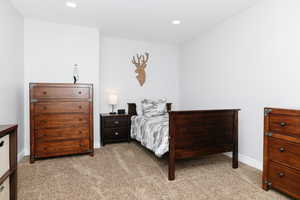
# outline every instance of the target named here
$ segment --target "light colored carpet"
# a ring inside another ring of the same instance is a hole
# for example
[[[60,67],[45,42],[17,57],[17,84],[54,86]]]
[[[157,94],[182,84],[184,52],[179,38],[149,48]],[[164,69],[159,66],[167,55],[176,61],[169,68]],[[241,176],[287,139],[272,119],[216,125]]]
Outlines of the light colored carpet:
[[[287,197],[273,191],[266,192],[260,188],[261,175],[259,171],[245,165],[241,164],[239,169],[233,170],[231,167],[231,159],[223,155],[205,157],[197,159],[181,161],[177,162],[176,169],[176,180],[171,182],[167,181],[167,160],[156,158],[152,153],[146,150],[136,143],[133,142],[108,145],[95,151],[95,156],[91,157],[86,155],[50,159],[38,161],[33,164],[29,164],[28,158],[24,159],[20,164],[18,170],[18,200],[103,200],[175,200],[205,200],[209,199],[214,200],[225,200],[234,199],[245,200],[252,199],[265,200],[288,199]]]

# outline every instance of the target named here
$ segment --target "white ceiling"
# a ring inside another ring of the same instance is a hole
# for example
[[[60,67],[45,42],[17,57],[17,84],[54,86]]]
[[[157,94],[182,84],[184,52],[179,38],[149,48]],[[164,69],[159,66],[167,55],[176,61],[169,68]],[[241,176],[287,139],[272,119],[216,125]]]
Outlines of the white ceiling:
[[[26,17],[35,18],[60,23],[64,23],[88,26],[99,27],[102,34],[106,35],[122,37],[133,39],[138,39],[177,44],[190,39],[194,37],[205,29],[246,8],[256,3],[259,0],[69,0],[78,4],[78,7],[74,9],[64,6],[67,0],[12,0],[16,8]],[[174,25],[170,22],[176,19],[181,20],[181,25]]]

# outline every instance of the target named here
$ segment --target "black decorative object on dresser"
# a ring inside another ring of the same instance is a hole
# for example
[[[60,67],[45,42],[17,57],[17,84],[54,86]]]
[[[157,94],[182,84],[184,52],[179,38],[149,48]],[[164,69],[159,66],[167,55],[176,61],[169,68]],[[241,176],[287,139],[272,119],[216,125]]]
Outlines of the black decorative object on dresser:
[[[0,125],[0,200],[17,200],[17,125]]]
[[[115,115],[107,114],[100,114],[101,128],[101,144],[104,145],[109,143],[120,142],[129,142],[130,140],[130,125],[131,123],[130,119],[130,115],[126,114],[113,114]]]

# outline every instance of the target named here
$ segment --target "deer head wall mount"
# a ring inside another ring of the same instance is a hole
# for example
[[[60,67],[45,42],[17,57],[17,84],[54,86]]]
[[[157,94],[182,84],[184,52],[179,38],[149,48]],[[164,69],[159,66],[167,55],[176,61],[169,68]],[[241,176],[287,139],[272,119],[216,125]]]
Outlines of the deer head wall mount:
[[[137,75],[136,77],[142,87],[145,82],[146,78],[146,74],[145,69],[146,68],[149,57],[149,53],[146,52],[145,55],[141,55],[137,54],[135,59],[135,56],[133,56],[132,62],[136,67],[135,73],[137,73]]]

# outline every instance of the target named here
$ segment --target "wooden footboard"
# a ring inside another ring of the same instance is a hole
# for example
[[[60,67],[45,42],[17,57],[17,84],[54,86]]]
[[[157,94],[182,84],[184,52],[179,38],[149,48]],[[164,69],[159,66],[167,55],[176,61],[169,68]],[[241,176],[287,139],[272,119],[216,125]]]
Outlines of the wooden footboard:
[[[170,137],[169,142],[169,180],[175,180],[175,161],[178,159],[191,158],[199,156],[233,151],[232,168],[238,168],[238,113],[239,109],[232,109],[230,110],[210,110],[188,111],[173,111],[169,112],[169,133]]]

